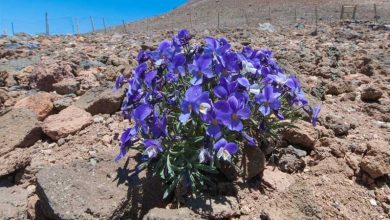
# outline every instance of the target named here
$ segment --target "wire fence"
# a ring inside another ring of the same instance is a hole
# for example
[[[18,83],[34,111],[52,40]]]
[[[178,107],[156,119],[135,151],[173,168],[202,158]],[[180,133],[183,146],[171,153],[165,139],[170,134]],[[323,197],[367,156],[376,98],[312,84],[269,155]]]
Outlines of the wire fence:
[[[36,27],[41,27],[41,31],[36,34],[79,34],[98,31],[103,32],[142,33],[163,30],[172,30],[182,28],[187,28],[193,30],[200,30],[218,28],[257,27],[262,23],[268,22],[274,25],[315,25],[328,24],[339,21],[344,19],[370,21],[381,23],[390,23],[390,2],[381,4],[351,5],[355,7],[339,5],[332,5],[318,6],[310,5],[299,7],[289,6],[288,4],[279,6],[276,8],[266,5],[258,5],[244,8],[239,6],[239,1],[237,1],[237,7],[233,8],[224,7],[216,3],[213,14],[206,8],[197,8],[197,10],[176,10],[169,13],[141,20],[129,22],[117,18],[89,16],[76,18],[74,17],[63,17],[51,18],[50,15],[42,15],[41,19],[33,20],[16,20],[2,19],[0,23],[4,35],[12,35],[19,32],[32,33],[36,32]]]

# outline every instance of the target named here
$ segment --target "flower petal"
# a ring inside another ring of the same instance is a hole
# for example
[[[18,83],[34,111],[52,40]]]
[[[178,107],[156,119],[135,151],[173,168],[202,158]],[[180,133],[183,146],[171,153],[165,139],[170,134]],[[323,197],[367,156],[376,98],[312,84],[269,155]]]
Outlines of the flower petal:
[[[224,148],[232,155],[236,153],[238,150],[238,145],[234,143],[230,142],[231,143],[227,143]]]
[[[214,145],[214,149],[218,151],[219,149],[224,147],[228,142],[223,138],[221,138],[221,139],[217,141]]]
[[[242,109],[241,109],[237,111],[237,115],[242,119],[248,119],[250,117],[251,113],[250,109],[247,107]]]

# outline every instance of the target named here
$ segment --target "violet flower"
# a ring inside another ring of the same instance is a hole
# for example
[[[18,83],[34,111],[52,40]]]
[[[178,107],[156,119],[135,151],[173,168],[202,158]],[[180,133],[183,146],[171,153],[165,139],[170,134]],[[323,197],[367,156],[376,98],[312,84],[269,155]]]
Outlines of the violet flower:
[[[210,161],[211,159],[212,158],[209,150],[205,148],[202,148],[199,153],[198,158],[200,163],[206,163]]]
[[[192,85],[200,85],[203,83],[203,79],[204,75],[206,78],[211,78],[214,76],[210,65],[212,61],[212,59],[210,56],[202,55],[197,57],[196,57],[193,63],[188,66],[190,72],[193,76],[193,77],[190,82],[191,82]]]
[[[311,118],[311,122],[313,126],[317,126],[316,125],[320,111],[321,109],[318,107],[314,107],[313,110]]]
[[[217,158],[222,159],[226,161],[231,161],[231,156],[237,152],[238,150],[238,145],[234,143],[230,142],[228,142],[223,138],[222,138],[214,144],[214,148],[217,153]]]
[[[146,148],[144,152],[144,155],[147,155],[149,159],[151,159],[157,157],[158,153],[164,152],[163,151],[163,147],[159,141],[155,139],[147,139],[149,140],[144,140],[144,147]]]
[[[260,104],[259,110],[264,116],[268,116],[271,112],[271,110],[278,110],[281,106],[281,104],[278,98],[281,94],[282,93],[275,92],[273,91],[273,87],[270,85],[268,85],[263,88],[263,92],[255,96],[256,102]]]
[[[230,96],[227,101],[219,101],[214,104],[217,117],[229,130],[237,131],[241,131],[243,128],[243,124],[241,120],[244,120],[249,118],[251,114],[251,112],[248,106],[246,106],[242,99],[238,99],[234,96]]]
[[[184,124],[187,122],[190,117],[192,112],[194,112],[198,114],[200,110],[200,107],[204,108],[206,105],[210,106],[209,101],[209,92],[202,92],[202,87],[200,86],[192,86],[186,91],[185,96],[180,105],[182,113],[179,118],[180,121]],[[204,109],[203,109],[202,110],[204,114],[208,111]]]

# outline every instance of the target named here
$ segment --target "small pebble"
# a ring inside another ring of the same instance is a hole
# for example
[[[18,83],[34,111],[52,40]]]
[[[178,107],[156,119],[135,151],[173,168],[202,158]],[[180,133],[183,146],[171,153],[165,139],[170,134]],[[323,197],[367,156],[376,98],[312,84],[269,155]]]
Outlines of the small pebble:
[[[375,199],[370,199],[370,204],[373,206],[377,206],[377,203]]]
[[[60,138],[57,142],[58,145],[60,146],[64,144],[65,143],[65,139],[64,138]]]
[[[101,116],[97,116],[93,118],[94,123],[100,123],[104,121],[104,118]]]

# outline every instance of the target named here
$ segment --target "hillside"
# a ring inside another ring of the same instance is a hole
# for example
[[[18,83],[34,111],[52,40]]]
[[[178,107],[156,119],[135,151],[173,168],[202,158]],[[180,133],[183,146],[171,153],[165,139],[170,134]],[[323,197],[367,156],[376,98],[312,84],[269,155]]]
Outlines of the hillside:
[[[389,12],[390,8],[390,2],[385,0],[343,0],[339,1],[333,0],[326,1],[320,0],[288,0],[290,1],[278,0],[271,1],[267,0],[245,0],[241,1],[231,0],[193,0],[188,3],[164,15],[126,24],[126,31],[132,33],[153,31],[160,30],[168,30],[184,28],[195,30],[214,29],[218,27],[218,13],[219,15],[219,28],[230,28],[246,26],[253,27],[257,27],[259,23],[269,22],[275,25],[296,25],[296,19],[307,24],[315,25],[315,8],[317,5],[317,15],[319,24],[325,23],[338,22],[340,18],[341,5],[357,5],[356,16],[356,20],[374,20],[375,15],[374,10],[374,4],[377,4],[377,15],[381,20],[389,22],[390,18]],[[125,30],[123,26],[114,27],[113,31],[125,32]],[[353,11],[348,9],[347,11]]]
[[[22,34],[10,37],[0,36],[0,219],[143,219],[170,219],[179,215],[183,219],[361,219],[390,219],[390,29],[388,25],[372,22],[372,3],[378,4],[378,13],[382,20],[389,21],[390,9],[388,1],[347,1],[359,5],[357,22],[338,22],[341,1],[274,0],[267,3],[256,1],[219,0],[220,8],[215,1],[195,0],[165,15],[129,24],[125,34],[121,26],[108,33],[101,32],[83,35],[33,36]],[[138,176],[133,175],[142,156],[132,148],[125,158],[115,163],[113,159],[118,153],[122,131],[130,125],[119,112],[126,87],[115,93],[112,88],[117,75],[131,76],[136,65],[138,50],[156,48],[159,42],[176,34],[171,30],[190,25],[187,12],[191,11],[193,42],[201,43],[205,35],[227,38],[234,49],[240,50],[246,45],[256,48],[266,48],[272,51],[276,60],[285,71],[298,77],[310,103],[322,107],[317,126],[313,127],[306,119],[297,121],[296,128],[285,129],[280,135],[280,141],[258,149],[265,153],[265,159],[247,152],[248,161],[242,162],[255,177],[248,179],[239,177],[235,180],[225,173],[207,199],[182,198],[181,206],[190,208],[173,209],[179,203],[162,199],[161,179],[151,177],[151,171],[141,171]],[[321,19],[317,32],[312,18],[314,5],[318,5]],[[270,22],[276,30],[258,28],[258,23]],[[216,29],[215,11],[221,10],[220,29]],[[295,17],[293,8],[297,8],[297,21],[290,22]],[[269,7],[271,7],[271,20],[267,20]],[[291,8],[288,14],[283,13],[285,8]]]

